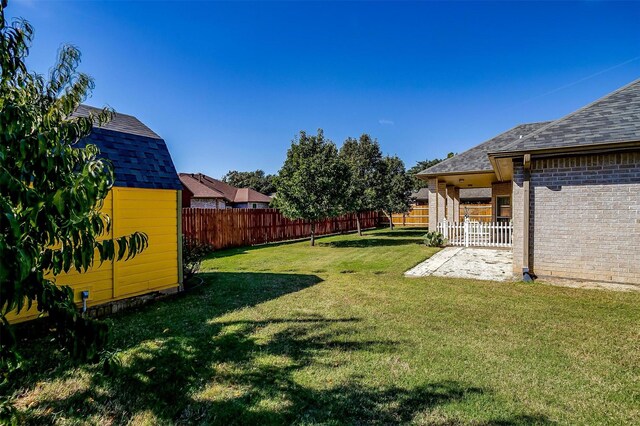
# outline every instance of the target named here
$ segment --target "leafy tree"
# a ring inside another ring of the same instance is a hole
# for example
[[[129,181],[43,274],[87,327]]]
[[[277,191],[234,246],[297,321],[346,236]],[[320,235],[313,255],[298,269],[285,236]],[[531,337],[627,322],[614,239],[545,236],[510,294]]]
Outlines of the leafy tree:
[[[33,36],[33,27],[23,19],[10,23],[5,21],[6,0],[0,4],[0,294],[0,386],[7,383],[12,373],[20,364],[17,342],[6,316],[10,312],[30,308],[34,302],[39,312],[48,315],[47,319],[59,334],[57,339],[75,358],[92,359],[106,342],[109,333],[105,323],[78,315],[71,287],[55,285],[56,275],[73,270],[84,272],[94,264],[94,258],[100,262],[133,257],[147,247],[147,236],[141,233],[110,239],[101,239],[110,230],[110,218],[99,210],[114,181],[111,164],[99,157],[99,151],[93,144],[80,149],[74,144],[91,133],[93,125],[105,124],[114,112],[108,109],[86,117],[73,117],[74,112],[94,87],[93,79],[77,70],[81,54],[75,47],[65,46],[60,49],[59,57],[48,78],[28,71],[25,62]]]
[[[408,170],[408,174],[411,176],[412,184],[412,190],[417,191],[425,186],[426,182],[418,178],[416,175],[422,171],[456,155],[452,152],[450,152],[445,159],[440,159],[438,158],[430,160],[419,161],[412,167]]]
[[[384,167],[384,177],[380,192],[378,196],[380,204],[380,210],[388,217],[391,229],[393,229],[393,223],[391,215],[395,213],[404,213],[410,210],[411,202],[411,178],[405,170],[404,163],[396,156],[386,156],[383,161]]]
[[[325,138],[321,128],[315,136],[311,136],[301,131],[299,137],[293,140],[285,161],[275,181],[277,194],[274,203],[284,216],[293,219],[304,219],[311,222],[311,246],[315,245],[315,228],[318,221],[341,214],[341,207],[347,194],[349,177],[349,168],[340,158],[335,144]]]
[[[378,210],[379,205],[377,197],[383,181],[383,160],[379,144],[367,134],[363,134],[359,139],[348,138],[340,149],[340,156],[349,167],[351,177],[347,194],[343,207],[346,212],[355,214],[358,234],[362,236],[359,213],[372,210]]]
[[[221,179],[225,182],[233,186],[241,188],[250,188],[263,194],[269,194],[275,192],[275,187],[274,182],[275,176],[266,174],[263,170],[257,169],[259,170],[245,172],[233,170],[230,171]]]

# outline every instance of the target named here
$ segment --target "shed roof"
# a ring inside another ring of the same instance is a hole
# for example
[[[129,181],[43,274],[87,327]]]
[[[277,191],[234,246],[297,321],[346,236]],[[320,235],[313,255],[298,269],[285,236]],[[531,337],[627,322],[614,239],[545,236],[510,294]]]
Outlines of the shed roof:
[[[109,122],[103,125],[101,128],[118,132],[153,138],[158,139],[162,138],[134,116],[121,113],[115,113],[113,119]],[[80,105],[73,115],[74,116],[88,116],[90,113],[99,114],[102,110],[98,108],[86,105]]]
[[[640,79],[639,79],[558,120],[551,122],[531,133],[527,136],[500,147],[492,148],[491,152],[497,154],[501,152],[520,152],[581,147],[587,147],[594,145],[640,141]]]
[[[114,186],[159,189],[182,189],[182,185],[178,177],[165,141],[135,117],[124,114],[116,113],[111,122],[99,127],[95,125],[90,135],[78,142],[77,146],[82,147],[88,144],[94,144],[99,148],[102,156],[112,162],[115,178]],[[83,105],[76,111],[75,116],[87,116],[90,112],[99,110],[89,106]]]
[[[417,174],[428,175],[443,174],[465,172],[489,172],[494,170],[488,157],[488,153],[496,151],[537,130],[551,122],[537,122],[518,125],[470,149],[445,160]]]

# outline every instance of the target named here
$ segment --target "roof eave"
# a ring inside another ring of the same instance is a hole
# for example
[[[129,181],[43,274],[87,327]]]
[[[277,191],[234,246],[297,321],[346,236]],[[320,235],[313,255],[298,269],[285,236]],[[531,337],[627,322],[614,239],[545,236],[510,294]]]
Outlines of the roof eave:
[[[478,170],[462,171],[458,171],[446,172],[419,173],[415,175],[420,178],[422,177],[426,178],[442,176],[446,176],[466,174],[479,174],[492,173],[494,170]]]
[[[621,141],[587,145],[552,148],[533,149],[509,151],[497,152],[489,153],[489,158],[492,164],[495,168],[495,163],[494,159],[501,158],[511,158],[523,156],[525,154],[540,155],[556,155],[576,153],[584,154],[587,153],[596,153],[614,150],[621,150],[634,149],[640,147],[640,140],[632,140],[628,141]]]

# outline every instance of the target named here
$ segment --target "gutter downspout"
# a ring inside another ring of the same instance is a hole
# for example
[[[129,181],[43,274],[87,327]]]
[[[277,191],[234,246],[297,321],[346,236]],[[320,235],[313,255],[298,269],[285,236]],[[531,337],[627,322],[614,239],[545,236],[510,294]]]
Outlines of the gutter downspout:
[[[532,282],[533,279],[529,269],[529,261],[530,257],[529,253],[530,231],[530,200],[531,154],[525,154],[523,164],[524,171],[523,188],[523,241],[522,278],[524,282]]]

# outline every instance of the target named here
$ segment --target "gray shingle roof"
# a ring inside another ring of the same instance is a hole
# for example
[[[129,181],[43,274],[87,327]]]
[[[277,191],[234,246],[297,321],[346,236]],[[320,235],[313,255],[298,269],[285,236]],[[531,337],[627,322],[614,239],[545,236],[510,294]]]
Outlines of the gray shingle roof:
[[[640,79],[629,84],[572,113],[541,128],[528,136],[497,149],[493,149],[492,152],[515,152],[578,147],[611,143],[640,141]]]
[[[90,135],[78,142],[77,146],[82,147],[89,143],[96,145],[101,150],[101,156],[110,160],[113,165],[115,177],[115,186],[158,189],[182,189],[182,185],[179,179],[165,141],[134,117],[122,114],[117,114],[110,123],[102,127],[94,127]],[[76,114],[85,116],[92,107],[83,106]]]
[[[421,175],[426,175],[450,173],[469,172],[492,171],[493,169],[488,157],[488,152],[494,152],[533,132],[550,123],[551,122],[538,122],[519,125],[484,142],[470,149],[443,161],[419,173]]]
[[[112,120],[101,128],[129,134],[149,137],[152,138],[161,139],[161,137],[154,132],[135,117],[133,116],[116,112]],[[90,112],[97,114],[101,111],[101,109],[86,105],[80,105],[79,107],[73,115],[76,116],[88,116]]]

